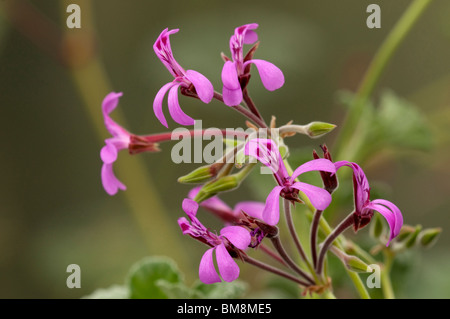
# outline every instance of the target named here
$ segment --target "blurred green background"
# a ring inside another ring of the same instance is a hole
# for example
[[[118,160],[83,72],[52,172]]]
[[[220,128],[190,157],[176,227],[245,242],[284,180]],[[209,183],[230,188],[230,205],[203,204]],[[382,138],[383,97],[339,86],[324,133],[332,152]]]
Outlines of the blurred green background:
[[[181,202],[191,187],[176,183],[176,178],[195,168],[195,164],[175,165],[170,160],[171,143],[162,145],[163,152],[130,157],[122,151],[115,167],[118,176],[129,188],[113,197],[106,194],[101,185],[99,152],[108,133],[102,125],[101,100],[110,91],[124,92],[119,107],[112,116],[134,134],[160,133],[165,129],[153,116],[152,101],[161,86],[171,80],[170,75],[154,54],[152,45],[163,28],[179,28],[180,32],[170,38],[175,57],[184,68],[197,70],[209,78],[217,90],[221,90],[220,74],[223,64],[219,52],[229,53],[228,41],[235,27],[248,23],[259,23],[258,35],[261,43],[255,56],[272,62],[283,70],[287,82],[279,91],[267,92],[255,76],[248,89],[265,118],[275,114],[280,125],[292,119],[299,124],[317,120],[338,124],[337,130],[318,141],[298,136],[287,141],[292,149],[300,147],[310,151],[322,142],[332,146],[347,109],[335,98],[339,90],[355,90],[376,50],[411,1],[407,0],[235,1],[145,1],[141,0],[47,1],[4,0],[0,4],[0,124],[2,135],[0,202],[0,298],[79,298],[99,288],[122,282],[132,264],[147,255],[165,255],[174,259],[185,273],[188,283],[196,279],[198,263],[205,247],[182,235],[175,220],[182,215]],[[450,132],[450,64],[450,1],[435,0],[419,20],[393,57],[381,79],[373,96],[376,101],[383,89],[388,88],[417,106],[431,130],[433,143],[424,150],[407,151],[381,148],[363,164],[369,178],[384,184],[388,191],[387,198],[400,206],[407,224],[444,228],[439,242],[430,250],[419,249],[406,257],[406,263],[415,264],[408,276],[393,278],[394,286],[402,286],[399,297],[450,298],[448,214],[450,206]],[[180,96],[180,102],[185,112],[209,127],[244,127],[244,121],[236,112],[214,101],[207,105]],[[81,5],[82,29],[67,29],[65,8],[72,2]],[[231,204],[244,199],[264,200],[265,196],[246,183],[242,191],[224,195]],[[368,29],[366,7],[371,3],[379,4],[382,11],[382,29]],[[66,288],[66,267],[73,263],[81,266],[81,289]],[[241,278],[254,283],[255,290],[265,274],[243,265]],[[342,292],[343,297],[352,297],[352,292]],[[176,128],[176,123],[169,121],[170,129]],[[206,222],[215,223],[204,215]]]

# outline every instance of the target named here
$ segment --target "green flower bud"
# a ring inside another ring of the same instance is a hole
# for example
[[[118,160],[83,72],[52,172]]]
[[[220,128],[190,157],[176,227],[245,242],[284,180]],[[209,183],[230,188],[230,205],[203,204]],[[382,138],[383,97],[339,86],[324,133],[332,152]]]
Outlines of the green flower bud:
[[[310,122],[306,127],[308,136],[312,138],[316,138],[328,133],[332,131],[336,126],[337,125],[327,123],[325,122]]]
[[[204,185],[202,189],[203,192],[209,194],[214,193],[212,194],[216,194],[219,192],[228,191],[238,187],[240,183],[239,177],[238,179],[235,175],[228,175],[230,176],[225,176],[218,179],[210,182]]]
[[[224,165],[224,163],[215,163],[210,165],[204,166],[198,168],[186,175],[178,178],[178,182],[183,183],[201,183],[213,177],[215,177],[220,170]]]
[[[375,214],[373,217],[372,222],[370,228],[370,234],[373,238],[378,239],[384,234],[385,230],[385,225],[381,218],[382,217],[378,214]]]
[[[419,235],[418,238],[419,243],[423,246],[428,248],[434,245],[438,238],[438,237],[442,231],[442,229],[440,228],[431,228],[423,230]]]
[[[417,225],[415,228],[415,231],[406,239],[405,243],[405,247],[407,248],[411,248],[417,243],[417,239],[419,234],[422,229],[422,227],[421,225]]]
[[[345,264],[348,269],[355,272],[367,272],[369,266],[359,258],[355,256],[351,256],[347,255],[346,257],[345,255]]]

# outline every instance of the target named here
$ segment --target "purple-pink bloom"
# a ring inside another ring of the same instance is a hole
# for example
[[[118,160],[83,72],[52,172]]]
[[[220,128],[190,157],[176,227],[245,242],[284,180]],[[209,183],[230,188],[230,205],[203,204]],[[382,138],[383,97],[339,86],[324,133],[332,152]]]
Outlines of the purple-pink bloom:
[[[264,60],[256,59],[250,57],[244,58],[243,49],[244,44],[253,44],[258,40],[258,36],[254,30],[258,28],[258,24],[253,23],[237,27],[234,34],[230,39],[230,48],[232,60],[226,61],[221,74],[223,85],[223,100],[226,105],[231,106],[240,104],[243,98],[240,78],[248,72],[247,66],[253,63],[257,68],[262,82],[266,90],[273,91],[283,86],[284,82],[284,76],[281,70],[273,64]]]
[[[346,161],[339,161],[335,163],[336,170],[344,166],[350,167],[353,171],[354,202],[355,212],[355,219],[354,226],[355,230],[364,227],[371,219],[373,215],[373,211],[378,211],[386,220],[390,228],[390,235],[386,247],[390,244],[391,240],[399,234],[403,223],[403,217],[399,208],[391,202],[383,199],[378,199],[370,201],[370,189],[369,184],[364,172],[358,164]]]
[[[182,206],[184,211],[188,216],[189,220],[184,217],[178,219],[178,223],[183,233],[188,235],[212,247],[206,251],[202,257],[199,268],[199,277],[202,282],[206,284],[221,282],[221,276],[224,281],[229,282],[233,281],[237,279],[240,271],[230,252],[237,258],[240,250],[244,250],[249,246],[251,239],[249,232],[245,228],[238,226],[229,226],[222,228],[219,235],[212,233],[198,220],[196,216],[199,204],[191,199],[184,199]],[[214,252],[219,271],[219,275],[214,265]]]
[[[324,172],[335,173],[336,169],[333,163],[327,159],[316,159],[305,163],[301,165],[295,170],[291,176],[288,173],[275,142],[270,139],[261,139],[257,138],[249,141],[245,147],[244,154],[253,157],[271,169],[278,184],[273,189],[267,197],[264,210],[262,214],[263,221],[270,225],[276,225],[279,220],[279,198],[280,196],[290,200],[297,200],[299,190],[307,196],[314,207],[319,210],[325,210],[330,204],[332,199],[330,193],[322,188],[302,182],[296,182],[295,179],[300,175],[306,172],[313,171],[320,171]]]
[[[178,88],[190,89],[191,87],[195,88],[195,92],[200,100],[207,104],[212,100],[214,93],[213,85],[207,78],[198,72],[193,70],[189,70],[185,71],[174,58],[171,47],[169,37],[172,34],[177,33],[179,29],[169,30],[166,28],[159,36],[153,46],[155,52],[157,56],[174,77],[173,81],[166,84],[159,90],[154,100],[153,105],[154,112],[159,121],[168,128],[168,125],[162,110],[163,100],[168,90],[168,106],[169,112],[174,121],[181,125],[193,125],[195,121],[181,110],[178,100]]]
[[[116,160],[120,150],[128,148],[130,141],[131,134],[110,118],[109,114],[117,107],[119,99],[122,95],[122,93],[111,92],[103,99],[102,108],[105,126],[112,136],[112,137],[105,140],[105,146],[101,149],[100,156],[103,162],[101,173],[102,183],[105,190],[109,195],[115,195],[119,189],[125,190],[126,186],[118,180],[113,171],[113,164]]]

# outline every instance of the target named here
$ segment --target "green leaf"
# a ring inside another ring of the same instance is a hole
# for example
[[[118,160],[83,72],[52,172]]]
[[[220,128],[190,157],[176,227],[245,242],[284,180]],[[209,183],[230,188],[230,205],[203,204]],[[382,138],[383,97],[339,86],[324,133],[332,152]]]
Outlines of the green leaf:
[[[385,91],[381,97],[379,105],[375,115],[374,124],[372,127],[369,138],[377,140],[373,142],[387,141],[391,146],[402,147],[408,149],[429,150],[433,143],[432,136],[429,123],[426,122],[425,117],[417,107],[408,101],[399,97],[393,91]]]
[[[119,285],[114,285],[110,287],[103,289],[104,288],[98,289],[96,290],[89,295],[82,297],[82,299],[129,299],[130,297],[130,292],[128,288],[128,287],[123,286]]]
[[[132,266],[127,278],[127,284],[130,290],[130,297],[133,299],[165,299],[169,298],[167,291],[164,291],[157,283],[158,280],[164,280],[168,283],[176,284],[183,281],[182,275],[176,265],[175,262],[168,258],[164,257],[156,257],[152,256],[146,258]]]
[[[162,279],[155,281],[155,285],[160,288],[163,293],[170,299],[189,299],[194,298],[197,296],[197,292],[193,289],[188,287],[183,283],[182,282],[174,283],[169,282],[163,279]]]
[[[233,299],[240,298],[244,294],[247,289],[247,284],[240,281],[234,281],[229,283],[228,282],[224,282],[212,284],[206,284],[199,282],[195,283],[193,289],[197,290],[196,291],[196,297],[203,299]]]

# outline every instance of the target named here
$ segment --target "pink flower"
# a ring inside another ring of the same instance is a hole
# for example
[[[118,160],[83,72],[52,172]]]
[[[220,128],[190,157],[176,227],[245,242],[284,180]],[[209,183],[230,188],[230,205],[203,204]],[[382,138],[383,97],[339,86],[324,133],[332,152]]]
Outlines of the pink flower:
[[[173,81],[166,84],[159,90],[154,100],[153,105],[154,112],[159,121],[168,128],[168,125],[162,110],[163,100],[168,90],[168,106],[169,112],[174,121],[181,125],[193,125],[195,121],[181,110],[178,100],[178,88],[188,89],[192,91],[194,89],[199,99],[205,103],[209,103],[212,99],[214,94],[214,90],[212,84],[206,77],[194,70],[189,70],[185,71],[174,59],[170,43],[169,36],[179,31],[178,28],[170,31],[166,28],[159,36],[153,46],[155,52],[158,57],[174,77]]]
[[[314,207],[319,210],[325,210],[329,205],[332,199],[329,192],[319,187],[305,183],[294,181],[298,176],[306,172],[315,171],[329,172],[334,174],[336,171],[334,164],[327,159],[316,159],[305,163],[301,165],[295,170],[291,176],[289,175],[276,145],[271,139],[261,139],[257,138],[249,141],[245,147],[244,153],[257,159],[263,164],[267,166],[271,169],[278,184],[273,189],[267,197],[264,210],[262,214],[263,221],[270,225],[276,225],[279,220],[279,198],[280,196],[290,200],[299,201],[297,192],[301,191],[308,197]]]
[[[126,186],[115,176],[113,169],[113,163],[117,160],[118,152],[124,149],[129,149],[129,154],[135,154],[147,151],[154,152],[159,151],[157,143],[145,139],[130,133],[114,121],[109,115],[117,106],[122,93],[110,92],[104,99],[102,103],[102,109],[105,126],[112,136],[112,137],[105,140],[105,145],[100,152],[100,156],[103,162],[101,173],[102,183],[105,190],[109,195],[115,195],[119,189],[126,190]]]
[[[184,234],[186,234],[212,247],[205,252],[201,260],[199,268],[199,277],[202,282],[206,284],[221,282],[221,276],[224,281],[229,282],[236,280],[240,272],[239,267],[232,257],[237,257],[240,251],[246,249],[250,243],[251,239],[249,232],[241,226],[229,226],[222,228],[219,235],[212,233],[198,220],[196,216],[198,208],[198,203],[190,199],[184,199],[182,207],[188,216],[189,220],[183,217],[178,220],[179,225]],[[220,277],[214,265],[213,254],[215,253],[216,260],[220,275]]]
[[[116,160],[120,150],[128,148],[130,141],[131,134],[110,118],[109,114],[117,107],[119,99],[122,95],[122,93],[111,92],[103,99],[102,108],[105,126],[112,136],[112,137],[105,140],[105,146],[101,149],[100,156],[103,162],[101,173],[102,183],[105,190],[109,195],[115,195],[119,189],[125,190],[126,186],[115,177],[113,170],[113,164]]]
[[[259,26],[254,23],[241,26],[235,29],[235,33],[230,39],[230,49],[232,56],[232,61],[226,61],[223,67],[222,73],[223,91],[223,99],[225,104],[229,106],[237,105],[241,103],[243,97],[240,79],[244,76],[248,75],[249,68],[249,64],[254,64],[257,68],[262,82],[266,90],[273,91],[283,86],[284,82],[284,76],[281,70],[273,64],[264,60],[254,59],[250,57],[244,57],[243,52],[243,48],[244,44],[252,44],[256,42],[258,37],[254,30]]]
[[[373,215],[373,211],[377,211],[385,218],[389,225],[390,229],[390,236],[386,246],[388,246],[392,239],[396,237],[399,233],[403,224],[403,217],[398,207],[389,201],[382,199],[378,199],[370,201],[370,189],[369,184],[364,172],[358,164],[346,161],[335,162],[336,171],[345,165],[353,169],[354,204],[355,209],[354,218],[355,216],[354,227],[355,231],[363,227],[369,223]]]

